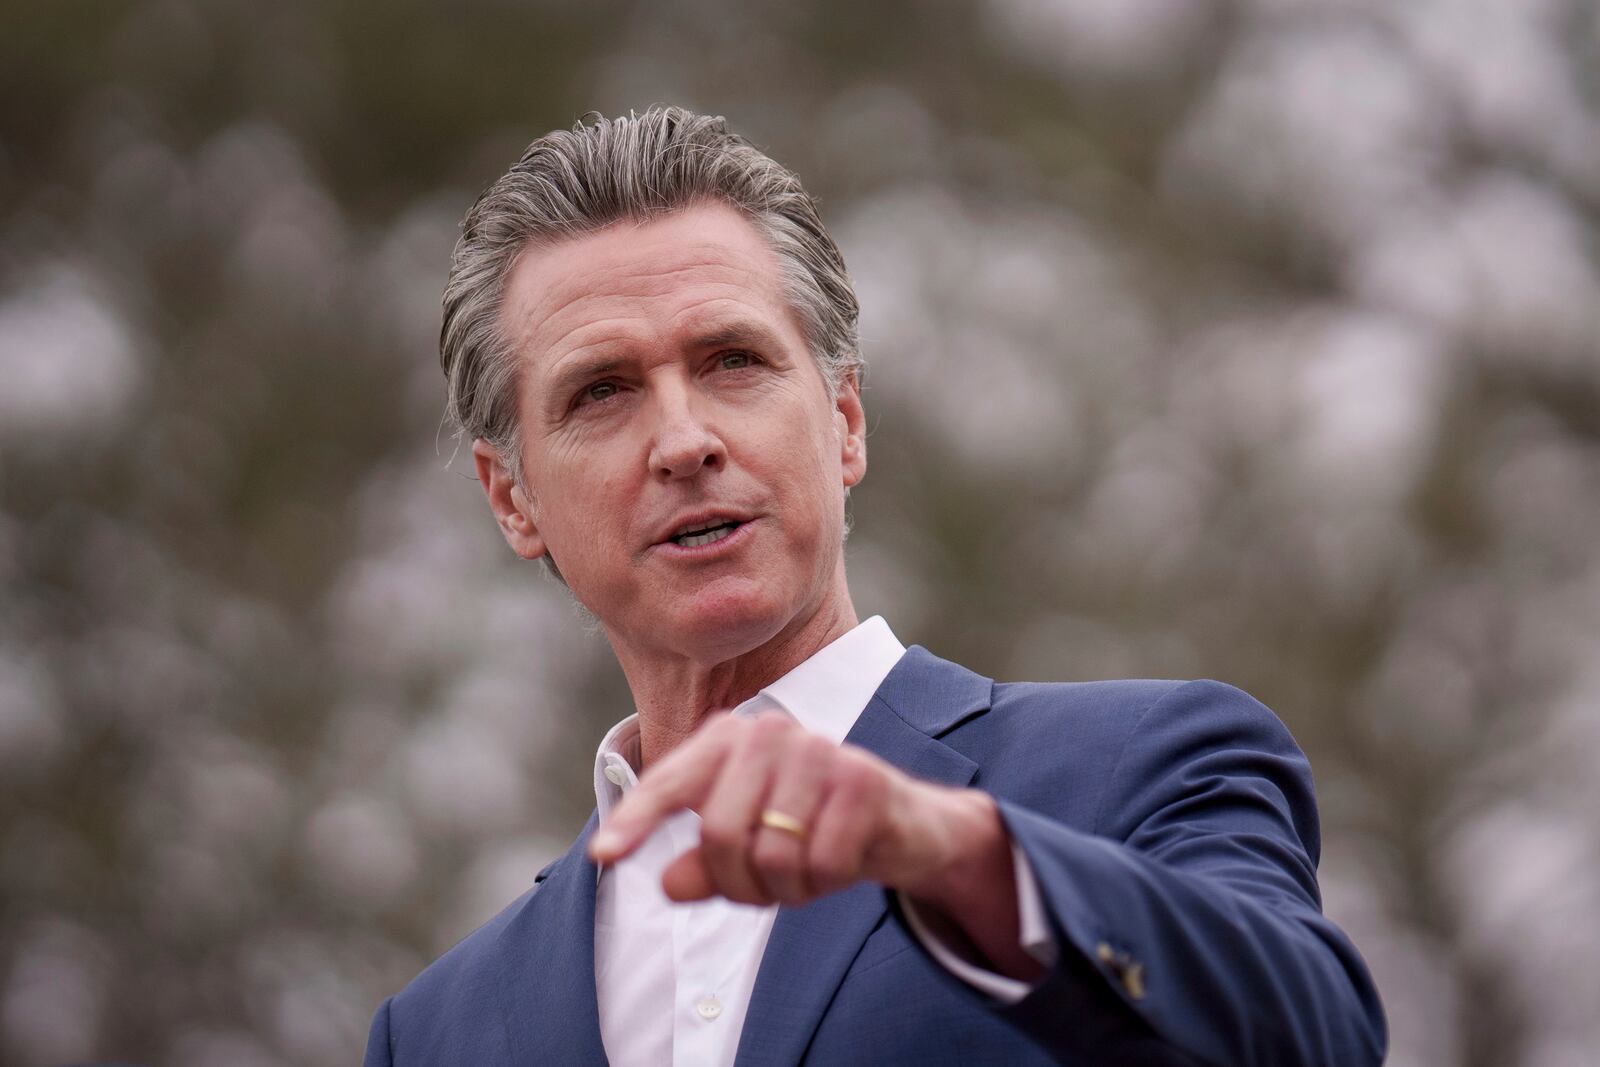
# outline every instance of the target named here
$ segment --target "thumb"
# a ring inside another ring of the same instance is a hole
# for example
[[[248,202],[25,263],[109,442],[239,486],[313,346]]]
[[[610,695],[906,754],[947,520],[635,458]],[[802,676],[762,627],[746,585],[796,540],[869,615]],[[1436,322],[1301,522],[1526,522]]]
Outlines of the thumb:
[[[715,890],[700,846],[695,846],[676,858],[664,871],[661,883],[663,891],[669,899],[678,902],[686,902],[703,900],[715,895]]]

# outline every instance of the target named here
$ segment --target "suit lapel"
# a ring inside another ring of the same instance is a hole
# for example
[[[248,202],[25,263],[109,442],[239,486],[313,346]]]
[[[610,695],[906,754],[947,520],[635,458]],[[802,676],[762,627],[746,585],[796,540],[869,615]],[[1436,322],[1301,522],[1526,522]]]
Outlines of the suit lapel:
[[[869,933],[880,923],[888,907],[884,889],[869,883],[863,883],[798,909],[782,909],[773,927],[755,983],[736,1058],[737,1067],[790,1067],[800,1062],[828,1006]],[[988,706],[993,683],[913,646],[897,664],[857,720],[846,739],[912,775],[951,786],[966,786],[976,774],[977,764],[936,740],[937,735]]]
[[[586,846],[597,820],[593,815],[569,851],[548,868],[536,890],[501,933],[502,979],[498,984],[503,1014],[515,1063],[606,1064],[600,1032],[594,971],[594,931],[596,868],[587,858]]]

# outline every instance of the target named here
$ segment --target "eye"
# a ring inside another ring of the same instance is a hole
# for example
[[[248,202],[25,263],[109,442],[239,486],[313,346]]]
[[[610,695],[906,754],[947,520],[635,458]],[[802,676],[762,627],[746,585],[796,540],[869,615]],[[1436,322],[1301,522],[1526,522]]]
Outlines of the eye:
[[[575,401],[575,406],[579,406],[604,401],[617,394],[618,390],[616,383],[609,381],[601,381],[588,386],[579,393]]]
[[[755,359],[750,353],[741,351],[731,351],[723,353],[718,356],[718,363],[721,369],[728,370],[734,370],[747,368],[755,363]]]

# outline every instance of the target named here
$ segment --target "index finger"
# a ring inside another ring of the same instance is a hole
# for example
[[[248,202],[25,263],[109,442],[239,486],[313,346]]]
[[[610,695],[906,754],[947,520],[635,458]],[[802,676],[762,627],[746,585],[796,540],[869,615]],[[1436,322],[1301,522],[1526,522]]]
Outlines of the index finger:
[[[703,802],[716,778],[716,774],[727,754],[731,743],[727,733],[720,729],[703,729],[651,768],[636,787],[622,801],[590,841],[589,856],[597,863],[613,863],[631,853],[672,813]]]

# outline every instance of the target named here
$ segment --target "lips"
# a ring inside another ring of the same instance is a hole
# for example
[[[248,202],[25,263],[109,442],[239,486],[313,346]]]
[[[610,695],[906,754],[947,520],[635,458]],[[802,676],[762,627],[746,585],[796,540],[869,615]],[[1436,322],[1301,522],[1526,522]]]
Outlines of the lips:
[[[707,527],[682,531],[672,537],[671,541],[683,547],[697,547],[716,542],[731,534],[740,524],[729,521]]]
[[[673,545],[691,548],[712,544],[729,536],[750,520],[750,516],[744,513],[722,510],[714,510],[681,515],[659,530],[654,543],[658,545]]]

